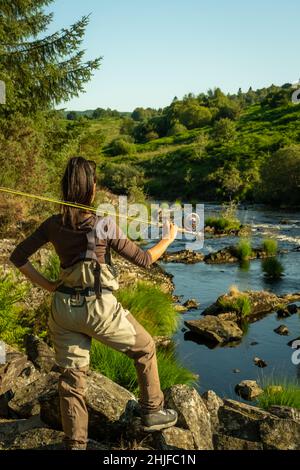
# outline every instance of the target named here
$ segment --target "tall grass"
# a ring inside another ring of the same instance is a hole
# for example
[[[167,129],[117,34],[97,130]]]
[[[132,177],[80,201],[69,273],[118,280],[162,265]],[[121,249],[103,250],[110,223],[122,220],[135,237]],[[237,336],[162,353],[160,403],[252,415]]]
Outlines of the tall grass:
[[[244,261],[250,258],[252,254],[252,249],[251,242],[247,239],[241,239],[238,244],[236,248],[236,254],[239,260]]]
[[[247,294],[238,294],[234,296],[224,296],[218,300],[218,305],[222,311],[227,312],[233,312],[237,313],[241,317],[245,317],[249,315],[252,311],[252,307],[250,299]]]
[[[54,252],[52,252],[43,270],[43,275],[49,279],[53,281],[57,280],[59,278],[60,270],[60,261],[58,255]]]
[[[264,251],[270,256],[274,256],[277,254],[278,248],[278,244],[277,240],[269,238],[270,239],[267,239],[263,240],[263,251]]]
[[[282,264],[282,263],[275,258],[269,258],[262,261],[262,269],[267,279],[272,281],[273,280],[280,280],[284,273],[284,268]]]
[[[281,380],[280,379],[276,380],[272,379],[263,381],[262,387],[264,391],[257,399],[259,406],[267,410],[273,405],[287,406],[300,409],[300,386],[298,383],[289,381],[285,379]]]
[[[153,335],[170,335],[176,331],[178,324],[179,317],[173,305],[171,295],[162,292],[160,288],[145,282],[138,282],[135,287],[128,287],[120,290],[117,295],[118,299],[125,309],[128,309],[143,326]]]
[[[138,394],[138,382],[133,360],[128,357],[124,354],[112,349],[101,343],[93,341],[91,352],[91,367],[135,394]],[[157,353],[158,365],[161,387],[163,390],[175,384],[187,384],[191,385],[195,382],[195,378],[194,374],[180,364],[172,353],[160,350]]]

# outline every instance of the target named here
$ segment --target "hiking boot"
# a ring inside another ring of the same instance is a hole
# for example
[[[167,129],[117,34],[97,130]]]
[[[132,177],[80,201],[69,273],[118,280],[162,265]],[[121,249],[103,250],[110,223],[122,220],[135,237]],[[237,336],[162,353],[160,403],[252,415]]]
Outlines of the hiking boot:
[[[171,409],[165,409],[160,411],[144,414],[142,417],[143,430],[147,432],[152,432],[157,431],[168,428],[175,425],[177,421],[178,417],[177,412]]]

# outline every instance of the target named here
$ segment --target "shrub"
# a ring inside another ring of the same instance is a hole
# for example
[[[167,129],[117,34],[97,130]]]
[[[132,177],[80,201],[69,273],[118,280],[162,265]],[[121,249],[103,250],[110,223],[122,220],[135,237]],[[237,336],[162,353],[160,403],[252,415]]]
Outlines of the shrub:
[[[21,318],[22,308],[19,303],[24,297],[28,291],[28,287],[23,283],[17,283],[11,275],[1,273],[0,276],[0,339],[8,344],[13,345],[22,346],[24,336],[29,330],[27,327],[22,325]]]
[[[240,221],[232,219],[228,219],[222,216],[220,217],[210,217],[206,218],[205,223],[205,225],[213,228],[218,232],[224,232],[226,233],[240,229],[241,225]]]
[[[110,155],[114,156],[121,155],[127,155],[131,154],[135,152],[135,145],[124,138],[117,138],[112,141],[109,150]]]
[[[275,258],[269,258],[262,261],[262,269],[265,275],[265,277],[271,280],[276,280],[280,279],[283,275],[284,271],[284,268],[282,264]]]
[[[276,240],[274,239],[267,239],[263,240],[263,250],[270,256],[274,256],[277,254],[278,248],[278,244]]]

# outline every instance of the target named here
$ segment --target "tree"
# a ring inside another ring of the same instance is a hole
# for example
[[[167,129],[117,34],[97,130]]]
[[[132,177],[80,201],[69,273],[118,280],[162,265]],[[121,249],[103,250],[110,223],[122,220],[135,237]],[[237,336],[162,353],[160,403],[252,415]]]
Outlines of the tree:
[[[50,108],[79,94],[84,88],[84,84],[89,81],[94,70],[99,69],[101,58],[85,62],[83,61],[84,52],[80,48],[89,19],[86,15],[70,27],[45,37],[40,37],[52,21],[53,15],[44,13],[44,8],[53,2],[53,0],[1,0],[0,5],[0,78],[6,82],[7,92],[7,104],[1,110],[5,112],[20,111],[24,114],[33,114],[38,110]]]
[[[180,122],[189,129],[198,128],[209,124],[212,118],[211,112],[208,108],[201,106],[196,102],[186,102],[181,109],[178,117]]]
[[[300,145],[295,145],[278,150],[272,155],[265,164],[262,169],[262,183],[261,188],[263,195],[265,201],[272,204],[296,205],[300,204]]]
[[[224,143],[232,141],[236,136],[236,127],[234,122],[228,118],[223,118],[218,121],[216,121],[214,125],[212,134],[214,139],[219,143]]]

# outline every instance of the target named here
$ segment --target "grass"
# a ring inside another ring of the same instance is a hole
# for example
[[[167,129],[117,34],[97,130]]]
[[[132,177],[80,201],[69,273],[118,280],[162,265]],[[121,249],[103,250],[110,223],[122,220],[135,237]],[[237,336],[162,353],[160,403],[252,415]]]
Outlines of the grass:
[[[278,280],[282,278],[284,272],[284,268],[282,264],[282,263],[275,258],[269,258],[262,261],[262,269],[264,273],[266,278],[270,280]]]
[[[58,280],[60,272],[60,261],[58,255],[54,252],[52,252],[48,260],[46,265],[43,270],[43,275],[49,279],[53,281]]]
[[[101,343],[93,341],[91,352],[91,367],[135,394],[138,394],[138,385],[136,373],[133,360],[129,358],[124,354],[112,349]],[[161,384],[163,390],[175,384],[186,384],[191,385],[195,382],[195,378],[194,374],[180,364],[172,353],[161,350],[157,350],[157,354],[159,373]]]
[[[257,399],[258,405],[262,408],[267,410],[273,405],[286,406],[295,408],[300,409],[300,385],[295,382],[290,382],[286,380],[273,380],[271,381],[267,381],[263,384],[263,388],[264,392]]]
[[[278,249],[278,245],[277,240],[268,238],[270,239],[267,239],[263,240],[263,250],[270,256],[275,256],[277,253]]]
[[[218,305],[222,311],[227,312],[235,312],[241,317],[245,318],[251,313],[252,309],[251,303],[250,299],[247,294],[241,294],[237,294],[223,297],[218,300]]]
[[[250,258],[252,254],[252,249],[251,242],[247,239],[241,239],[236,248],[236,254],[238,258],[240,261],[244,261]]]
[[[133,287],[128,287],[120,290],[117,295],[118,299],[125,309],[128,309],[135,317],[147,330],[152,335],[170,335],[176,331],[179,317],[173,306],[171,295],[162,292],[160,288],[145,282],[139,282]]]

